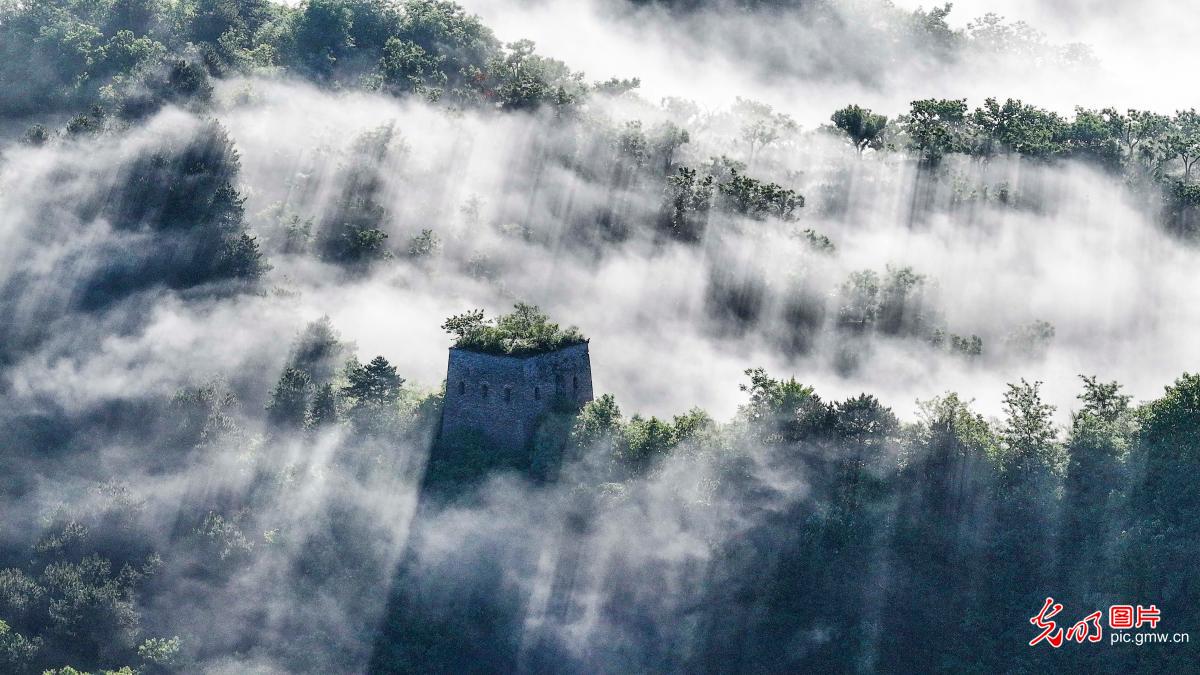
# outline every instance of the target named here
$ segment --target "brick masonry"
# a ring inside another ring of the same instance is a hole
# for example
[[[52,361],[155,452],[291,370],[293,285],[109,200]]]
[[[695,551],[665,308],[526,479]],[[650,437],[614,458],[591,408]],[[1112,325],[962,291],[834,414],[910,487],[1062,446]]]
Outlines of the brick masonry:
[[[577,409],[593,399],[593,393],[588,345],[584,343],[542,354],[527,356],[499,356],[454,348],[450,348],[441,430],[442,438],[448,438],[457,433],[476,431],[501,448],[520,449],[529,447],[541,418],[558,403]]]

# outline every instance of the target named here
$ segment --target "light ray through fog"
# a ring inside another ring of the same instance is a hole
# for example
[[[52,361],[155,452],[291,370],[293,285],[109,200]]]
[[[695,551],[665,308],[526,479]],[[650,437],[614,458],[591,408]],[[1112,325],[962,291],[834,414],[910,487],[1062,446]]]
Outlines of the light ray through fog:
[[[1175,109],[1193,106],[1187,86],[1200,16],[1168,3],[962,1],[948,18],[953,29],[990,10],[1047,30],[1046,40],[1019,34],[1006,52],[975,36],[942,53],[937,22],[908,2],[816,1],[783,12],[710,4],[470,0],[503,41],[527,37],[591,81],[640,76],[642,88],[550,105],[569,86],[560,81],[528,106],[500,106],[491,74],[454,69],[476,100],[427,89],[423,47],[385,42],[362,72],[325,72],[373,37],[344,35],[307,53],[313,34],[281,36],[313,16],[240,17],[235,31],[204,12],[181,13],[177,63],[156,64],[179,83],[213,82],[211,101],[164,94],[156,113],[87,112],[39,141],[30,123],[63,126],[69,106],[0,126],[0,620],[0,660],[45,616],[46,652],[91,669],[117,667],[178,633],[184,671],[246,673],[423,670],[693,672],[721,663],[733,670],[888,670],[894,657],[918,670],[997,667],[1028,623],[1025,600],[1052,592],[1085,602],[1152,601],[1184,614],[1192,532],[1191,396],[1187,378],[1161,402],[1135,413],[1109,380],[1140,404],[1200,361],[1200,306],[1193,290],[1200,249],[1163,226],[1159,191],[1078,159],[951,153],[936,170],[920,164],[896,123],[915,98],[1015,98],[1071,116],[1075,105]],[[493,317],[525,301],[587,334],[597,395],[612,393],[578,416],[549,416],[531,445],[568,452],[559,476],[536,475],[492,446],[434,438],[451,340],[441,323],[475,307]],[[854,101],[892,118],[883,140],[859,156],[828,123],[832,112]],[[164,85],[143,72],[127,82],[96,71],[96,100],[115,107]],[[377,354],[396,370],[392,398],[348,393]],[[235,256],[244,224],[271,270],[203,276]],[[737,176],[779,193],[764,217],[722,192]],[[671,219],[690,167],[702,217]],[[917,629],[965,637],[934,653],[904,638]],[[107,66],[129,43],[115,34],[80,60]],[[200,195],[178,221],[163,219],[172,194]],[[449,22],[450,5],[416,3],[403,10]],[[57,25],[37,40],[91,33]],[[0,103],[15,106],[11,82],[0,77]],[[1088,41],[1097,64],[1066,47]],[[385,78],[384,53],[406,76]],[[1136,586],[1162,596],[1126,598]]]

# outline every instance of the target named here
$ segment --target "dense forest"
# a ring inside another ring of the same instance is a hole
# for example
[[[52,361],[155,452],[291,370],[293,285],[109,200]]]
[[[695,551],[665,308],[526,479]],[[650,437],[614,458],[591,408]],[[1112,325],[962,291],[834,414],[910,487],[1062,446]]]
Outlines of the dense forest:
[[[0,673],[592,672],[1196,672],[1193,645],[1110,643],[1035,644],[1033,618],[1052,595],[1063,629],[1110,605],[1156,605],[1167,634],[1199,628],[1200,388],[1194,272],[1200,262],[1200,112],[1167,110],[935,95],[908,86],[931,74],[1017,65],[1065,78],[1100,72],[1102,57],[991,13],[954,28],[950,5],[909,11],[885,1],[603,2],[605,21],[671,25],[738,56],[748,92],[786,75],[787,91],[771,102],[733,93],[717,108],[681,96],[645,97],[636,71],[587,75],[524,40],[505,42],[475,12],[442,0],[14,0],[0,4],[0,613]],[[502,452],[478,438],[439,438],[447,347],[520,357],[582,343],[588,334],[599,396],[583,407],[547,414],[527,452]],[[790,96],[821,100],[832,82],[853,83],[863,100],[832,99],[816,123],[789,112]],[[744,28],[782,25],[743,45]],[[560,457],[548,471],[531,458]]]

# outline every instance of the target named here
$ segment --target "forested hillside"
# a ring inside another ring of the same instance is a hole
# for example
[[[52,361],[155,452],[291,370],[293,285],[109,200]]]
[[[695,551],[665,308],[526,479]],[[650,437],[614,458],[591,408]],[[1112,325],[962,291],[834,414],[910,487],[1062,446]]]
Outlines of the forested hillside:
[[[1195,110],[1099,105],[948,94],[920,82],[1025,68],[1066,80],[1103,74],[1103,57],[992,13],[954,25],[950,5],[910,11],[884,1],[600,3],[612,25],[672,25],[661,37],[685,56],[699,44],[729,60],[732,84],[721,105],[644,94],[639,72],[583,72],[515,35],[500,36],[470,9],[439,0],[15,0],[0,4],[0,647],[0,673],[603,672],[1192,672],[1198,659],[1192,644],[1037,644],[1030,620],[1053,595],[1063,628],[1111,605],[1157,605],[1164,632],[1200,631],[1200,487],[1200,308],[1193,280],[1200,261],[1200,115]],[[517,358],[581,343],[588,335],[597,400],[545,416],[528,453],[502,452],[476,437],[438,438],[448,347]]]

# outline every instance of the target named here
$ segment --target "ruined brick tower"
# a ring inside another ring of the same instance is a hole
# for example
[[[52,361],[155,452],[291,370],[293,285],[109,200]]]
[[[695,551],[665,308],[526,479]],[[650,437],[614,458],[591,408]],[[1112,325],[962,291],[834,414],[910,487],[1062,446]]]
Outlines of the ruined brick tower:
[[[441,432],[442,438],[451,438],[464,432],[477,432],[500,449],[521,449],[529,447],[539,423],[549,411],[564,409],[577,410],[592,399],[593,395],[588,343],[584,342],[547,352],[528,355],[496,355],[455,347],[450,348]]]

